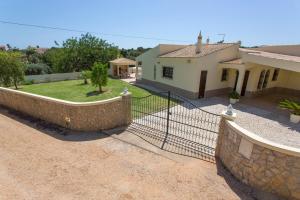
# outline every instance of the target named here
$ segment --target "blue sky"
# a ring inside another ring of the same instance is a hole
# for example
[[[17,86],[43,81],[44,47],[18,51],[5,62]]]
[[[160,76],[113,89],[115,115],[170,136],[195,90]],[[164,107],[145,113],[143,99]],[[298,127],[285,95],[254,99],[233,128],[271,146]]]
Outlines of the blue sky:
[[[173,0],[112,0],[108,1],[94,0],[18,0],[2,0],[0,4],[0,20],[59,27],[83,30],[94,32],[129,35],[176,40],[176,42],[119,37],[103,35],[96,35],[122,48],[134,48],[139,46],[152,47],[160,43],[194,43],[198,34],[201,29],[205,40],[208,35],[213,43],[221,39],[218,33],[226,33],[225,41],[229,42],[241,40],[243,45],[282,44],[300,44],[300,0],[253,0],[249,1],[243,0]],[[70,37],[80,36],[80,33],[54,30],[47,30],[4,24],[0,24],[0,44],[10,44],[21,48],[31,45],[39,45],[43,47],[49,47],[54,45],[54,40],[60,42]]]

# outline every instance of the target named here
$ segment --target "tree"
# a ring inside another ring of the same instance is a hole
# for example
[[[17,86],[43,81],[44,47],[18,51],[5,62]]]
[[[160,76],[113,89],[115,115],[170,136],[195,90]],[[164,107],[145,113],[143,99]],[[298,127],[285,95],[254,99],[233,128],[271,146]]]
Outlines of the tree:
[[[13,85],[14,85],[17,90],[18,88],[18,84],[22,81],[24,80],[24,64],[22,61],[22,56],[20,53],[16,52],[0,52],[0,83],[5,86],[7,87]]]
[[[27,49],[25,49],[25,53],[26,57],[28,63],[35,63],[35,64],[40,62],[41,58],[41,56],[38,52],[37,54],[36,48],[30,46],[29,45]]]
[[[103,40],[92,35],[88,33],[83,35],[79,38],[71,38],[65,41],[62,45],[66,55],[63,62],[65,67],[74,71],[90,70],[95,62],[107,63],[111,60],[117,58],[119,51],[117,47],[112,44],[110,44],[104,40]]]
[[[87,70],[83,70],[85,71],[82,71],[80,75],[81,79],[85,80],[84,81],[84,84],[88,84],[88,79],[91,78],[91,71]]]
[[[44,63],[51,67],[51,69],[53,73],[58,73],[71,72],[74,70],[68,66],[71,66],[65,62],[67,61],[66,56],[67,56],[65,50],[61,48],[52,48],[48,50],[43,54],[41,55],[42,59],[41,59],[43,63]]]
[[[136,49],[132,49],[134,48],[128,49],[124,49],[123,47],[120,51],[120,54],[124,57],[130,59],[135,60],[136,57],[142,54],[150,49],[151,48],[147,48],[139,47]]]
[[[6,44],[6,45],[8,49],[9,50],[13,49],[12,48],[10,44]]]
[[[25,75],[36,75],[47,74],[51,74],[51,69],[47,64],[43,63],[39,63],[35,64],[36,63],[30,63],[32,64],[27,64],[25,68]]]
[[[101,93],[103,92],[102,87],[107,85],[108,78],[107,67],[109,65],[105,64],[104,64],[97,62],[95,63],[94,64],[92,70],[91,79],[92,83],[94,86],[98,86],[100,94]]]

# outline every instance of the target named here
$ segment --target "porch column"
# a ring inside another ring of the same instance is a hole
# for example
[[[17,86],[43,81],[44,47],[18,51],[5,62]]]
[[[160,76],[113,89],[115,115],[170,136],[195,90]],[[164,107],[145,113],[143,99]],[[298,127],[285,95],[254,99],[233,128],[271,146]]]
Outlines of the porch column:
[[[245,74],[245,70],[246,72],[245,68],[240,68],[242,69],[237,69],[239,70],[239,74],[237,83],[236,92],[239,92],[237,93],[241,94],[242,87]]]
[[[119,78],[119,65],[116,65],[117,69],[117,75]]]

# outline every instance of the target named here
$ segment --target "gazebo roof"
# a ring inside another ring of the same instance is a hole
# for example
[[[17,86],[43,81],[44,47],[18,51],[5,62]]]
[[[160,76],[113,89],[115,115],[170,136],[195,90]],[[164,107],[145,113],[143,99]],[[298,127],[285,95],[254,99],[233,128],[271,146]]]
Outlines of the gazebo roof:
[[[136,61],[125,58],[117,58],[117,59],[110,61],[110,63],[120,65],[136,65]]]

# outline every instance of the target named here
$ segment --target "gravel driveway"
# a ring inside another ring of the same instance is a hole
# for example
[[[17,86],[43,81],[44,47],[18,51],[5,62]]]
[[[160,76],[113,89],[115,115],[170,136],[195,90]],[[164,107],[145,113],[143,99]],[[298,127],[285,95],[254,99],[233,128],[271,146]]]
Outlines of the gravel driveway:
[[[111,137],[98,133],[70,135],[65,136],[59,135],[52,131],[35,128],[34,122],[26,123],[11,118],[10,114],[2,114],[7,112],[0,109],[0,199],[109,199],[170,199],[251,199],[247,195],[239,190],[240,184],[234,181],[217,165],[196,159],[184,159],[182,162],[159,155]]]

